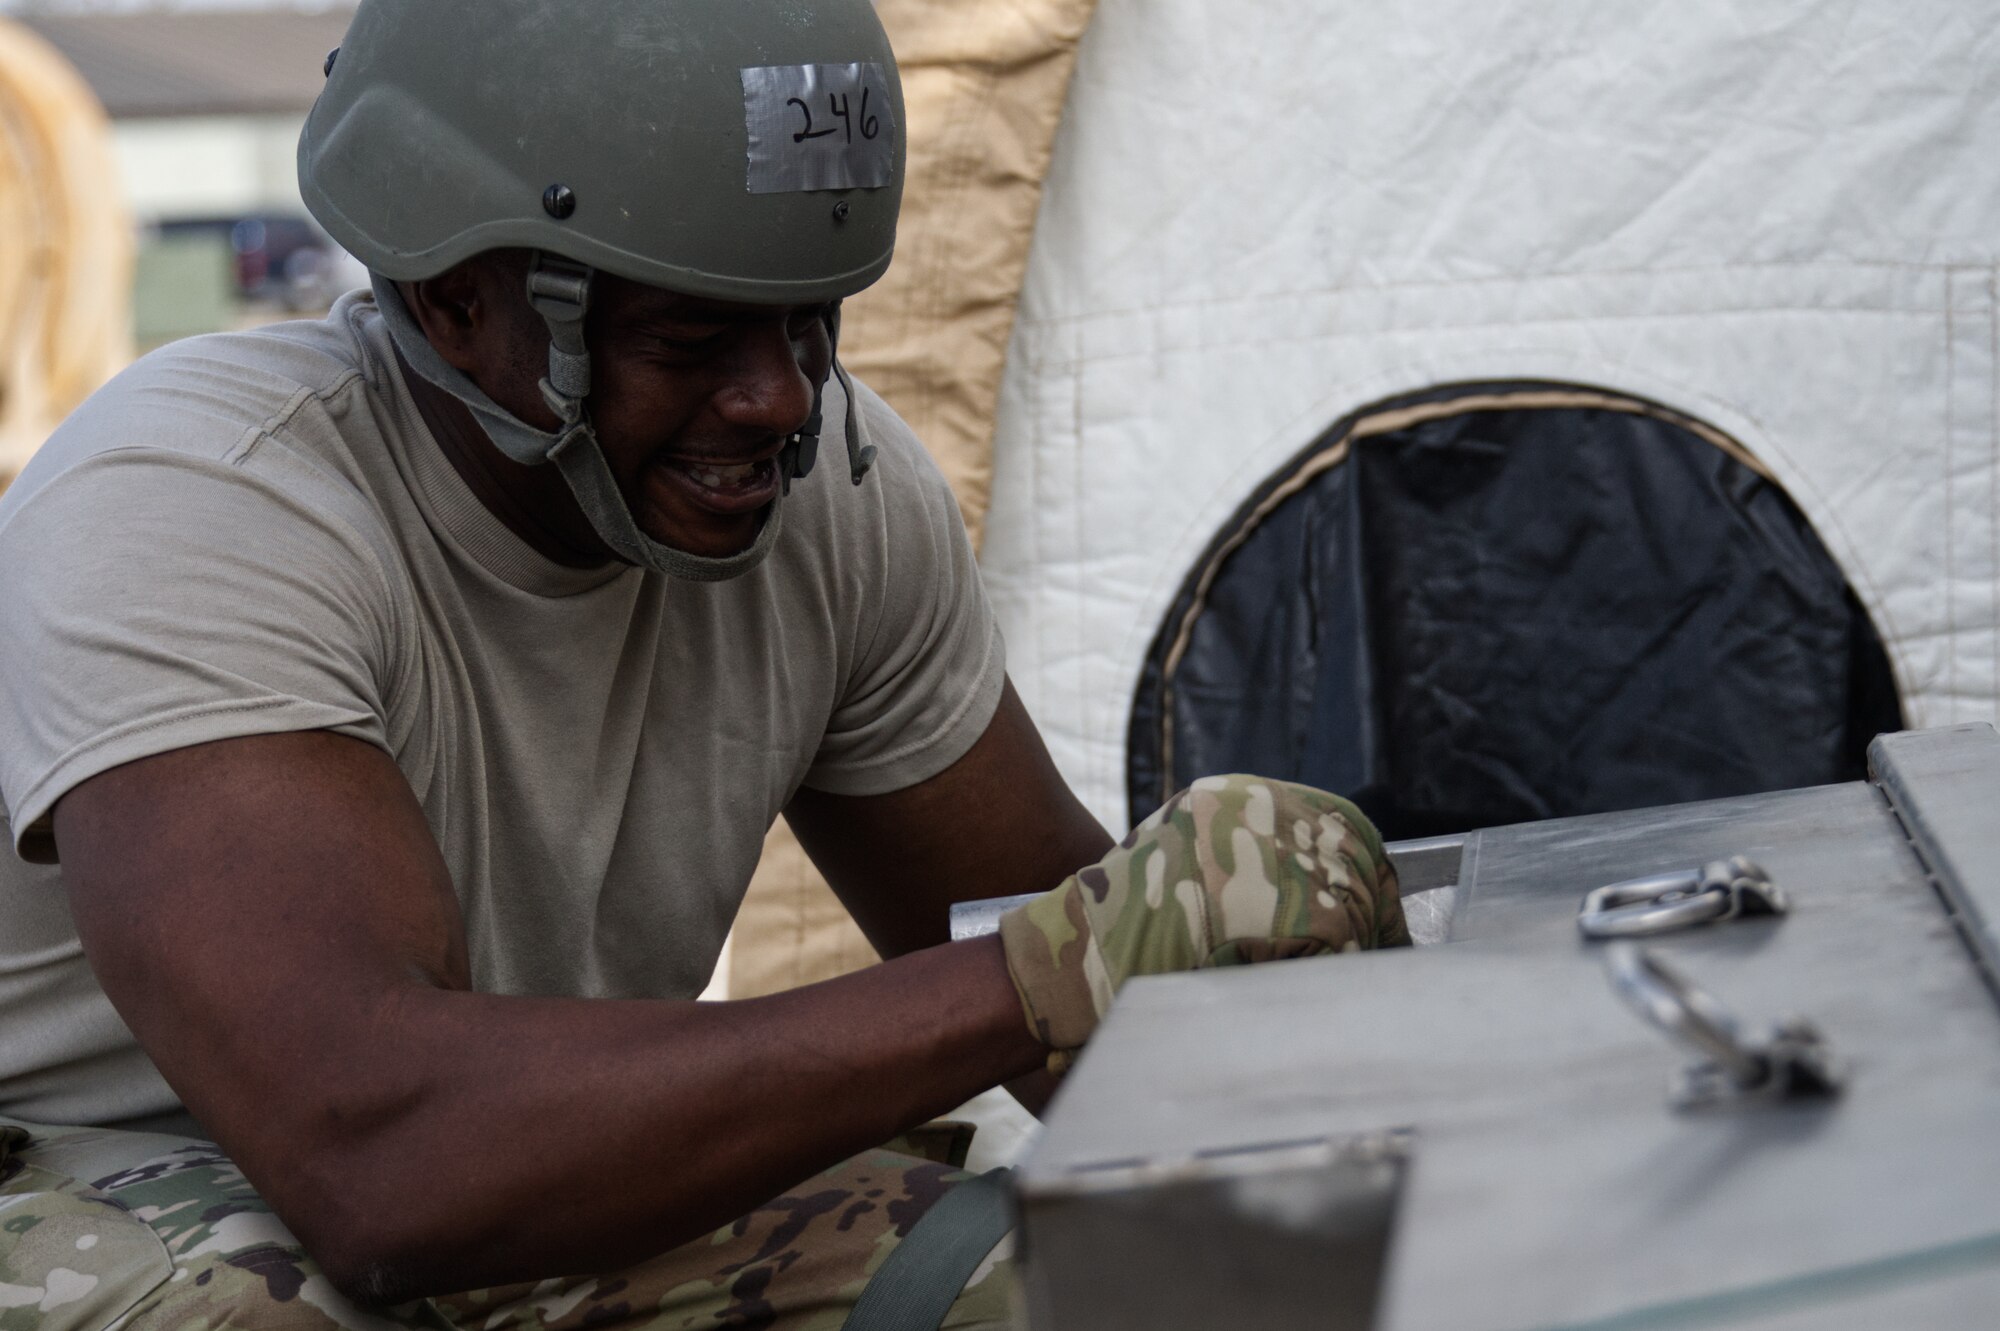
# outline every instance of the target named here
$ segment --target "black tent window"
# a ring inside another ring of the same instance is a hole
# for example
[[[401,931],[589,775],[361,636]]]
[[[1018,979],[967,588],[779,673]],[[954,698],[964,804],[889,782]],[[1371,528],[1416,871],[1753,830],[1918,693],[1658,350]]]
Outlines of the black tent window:
[[[1234,516],[1188,576],[1145,661],[1129,734],[1128,792],[1135,821],[1197,776],[1250,770],[1351,795],[1394,838],[1860,778],[1870,737],[1903,724],[1891,668],[1876,628],[1804,517],[1748,450],[1719,430],[1654,402],[1586,386],[1541,381],[1454,384],[1380,403],[1341,421],[1265,484]]]

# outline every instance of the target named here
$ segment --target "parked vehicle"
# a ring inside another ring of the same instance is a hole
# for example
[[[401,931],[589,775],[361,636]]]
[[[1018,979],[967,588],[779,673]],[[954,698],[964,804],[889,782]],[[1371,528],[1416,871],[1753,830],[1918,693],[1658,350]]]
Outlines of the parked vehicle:
[[[365,283],[365,272],[308,218],[301,214],[262,213],[248,215],[174,219],[157,224],[154,234],[163,239],[211,234],[225,236],[234,257],[235,295],[244,301],[273,303],[296,313],[323,308],[348,287]]]

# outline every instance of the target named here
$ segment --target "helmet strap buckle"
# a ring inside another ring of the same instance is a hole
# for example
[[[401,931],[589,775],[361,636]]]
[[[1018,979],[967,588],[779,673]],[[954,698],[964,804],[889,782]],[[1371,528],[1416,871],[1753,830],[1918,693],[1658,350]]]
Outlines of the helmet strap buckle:
[[[526,282],[528,301],[547,326],[550,335],[549,374],[539,385],[545,402],[565,425],[574,425],[583,418],[584,402],[591,390],[591,365],[584,330],[594,269],[542,251],[535,251]]]

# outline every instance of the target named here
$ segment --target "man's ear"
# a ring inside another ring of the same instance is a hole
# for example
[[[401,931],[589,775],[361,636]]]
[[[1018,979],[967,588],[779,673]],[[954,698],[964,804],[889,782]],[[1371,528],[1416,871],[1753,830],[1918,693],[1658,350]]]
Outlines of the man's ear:
[[[407,307],[428,340],[450,366],[473,377],[491,353],[485,345],[493,336],[491,307],[474,261],[467,261],[433,278],[397,284]]]
[[[505,410],[538,429],[553,430],[561,423],[543,401],[538,386],[547,366],[548,331],[527,301],[526,277],[533,254],[525,250],[485,251],[432,278],[396,284],[409,312],[439,356]]]

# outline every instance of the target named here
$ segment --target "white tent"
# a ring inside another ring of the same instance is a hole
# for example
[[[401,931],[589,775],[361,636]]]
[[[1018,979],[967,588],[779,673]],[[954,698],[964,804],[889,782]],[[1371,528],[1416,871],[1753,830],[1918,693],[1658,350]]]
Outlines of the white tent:
[[[1008,640],[1011,670],[1063,770],[1109,827],[1127,824],[1125,737],[1142,662],[1188,572],[1246,498],[1336,420],[1385,397],[1464,380],[1554,380],[1640,395],[1722,430],[1752,452],[1807,517],[1882,634],[1910,725],[1992,718],[2000,691],[2000,326],[1995,287],[2000,227],[2000,10],[1923,0],[1484,5],[1438,0],[1383,6],[1283,0],[1224,7],[1193,0],[1102,0],[1083,41],[1039,216],[1001,393],[983,562]]]

